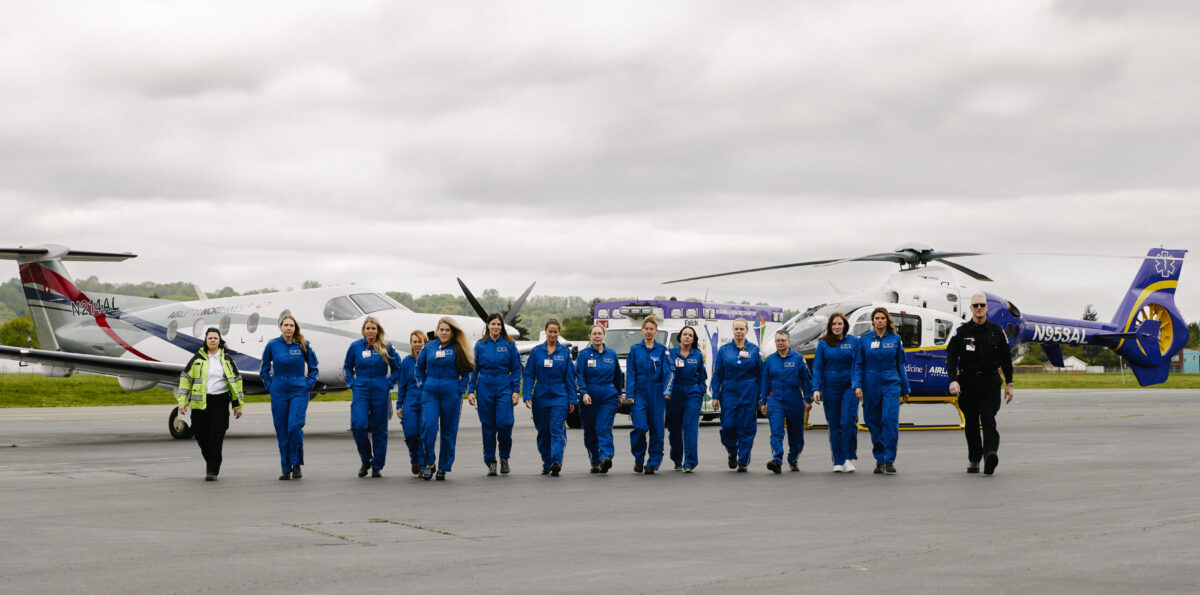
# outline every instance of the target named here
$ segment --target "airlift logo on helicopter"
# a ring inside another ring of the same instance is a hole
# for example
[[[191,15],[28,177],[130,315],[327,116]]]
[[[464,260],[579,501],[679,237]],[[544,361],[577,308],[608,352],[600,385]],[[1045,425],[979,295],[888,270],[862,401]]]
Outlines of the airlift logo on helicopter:
[[[811,356],[831,314],[841,311],[850,322],[850,332],[860,336],[870,332],[870,313],[876,306],[888,309],[907,350],[906,368],[915,401],[955,403],[949,395],[945,358],[947,345],[956,328],[971,317],[965,307],[972,295],[983,294],[988,301],[988,319],[1002,327],[1012,349],[1019,343],[1037,343],[1044,349],[1052,365],[1063,367],[1061,344],[1098,346],[1112,349],[1126,361],[1142,386],[1164,383],[1169,372],[1169,359],[1182,349],[1187,340],[1186,324],[1174,303],[1174,296],[1186,250],[1150,249],[1111,322],[1076,320],[1022,313],[1016,305],[1002,297],[959,282],[949,270],[929,263],[941,263],[977,281],[990,282],[989,277],[947,259],[981,254],[974,252],[941,252],[919,243],[908,243],[888,252],[849,258],[808,261],[667,281],[673,283],[792,267],[825,266],[852,261],[896,262],[901,268],[879,289],[811,307],[785,323],[781,329],[789,332],[793,349]]]

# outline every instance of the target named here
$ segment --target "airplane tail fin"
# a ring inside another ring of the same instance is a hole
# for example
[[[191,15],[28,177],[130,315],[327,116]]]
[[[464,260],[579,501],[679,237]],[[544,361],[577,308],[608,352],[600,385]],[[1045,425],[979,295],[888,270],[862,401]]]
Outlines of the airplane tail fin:
[[[94,317],[103,317],[103,304],[95,304],[75,285],[64,266],[62,261],[122,261],[137,256],[131,253],[113,253],[71,250],[65,246],[48,244],[25,248],[0,248],[0,260],[17,260],[26,301],[37,332],[39,343],[42,349],[59,350],[59,344],[55,330],[69,323],[81,312]]]
[[[1187,325],[1175,304],[1174,298],[1186,250],[1150,249],[1111,322],[1127,335],[1119,340],[1113,349],[1129,363],[1140,384],[1144,386],[1165,382],[1169,371],[1170,358],[1183,348],[1188,339]]]

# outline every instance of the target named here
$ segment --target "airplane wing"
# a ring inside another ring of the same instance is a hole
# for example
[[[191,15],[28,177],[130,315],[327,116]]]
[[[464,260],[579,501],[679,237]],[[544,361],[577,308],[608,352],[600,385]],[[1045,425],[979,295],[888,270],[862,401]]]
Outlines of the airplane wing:
[[[59,367],[71,370],[113,376],[130,376],[155,380],[161,384],[176,385],[184,366],[179,364],[130,359],[106,356],[69,353],[58,351],[14,347],[0,345],[0,358]],[[246,392],[251,394],[262,392],[257,371],[250,372],[239,370],[246,384]],[[259,389],[254,391],[249,390],[252,386]]]

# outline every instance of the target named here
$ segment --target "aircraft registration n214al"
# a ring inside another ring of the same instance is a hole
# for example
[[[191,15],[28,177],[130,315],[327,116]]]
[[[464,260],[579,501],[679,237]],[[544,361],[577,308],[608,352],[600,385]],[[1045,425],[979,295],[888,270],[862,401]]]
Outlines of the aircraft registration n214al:
[[[379,320],[397,351],[410,352],[408,338],[413,329],[431,334],[442,315],[413,312],[381,292],[357,286],[321,288],[212,299],[205,299],[200,291],[198,301],[180,301],[82,292],[69,277],[63,261],[124,261],[135,254],[76,251],[57,245],[43,245],[26,248],[0,249],[0,259],[17,261],[21,280],[41,349],[0,346],[0,357],[40,364],[43,375],[63,378],[77,371],[117,376],[121,387],[132,392],[158,387],[174,391],[185,363],[202,347],[206,328],[220,328],[229,352],[244,378],[246,394],[265,393],[259,374],[264,345],[279,334],[278,321],[289,312],[296,318],[319,360],[319,377],[314,393],[345,391],[342,362],[351,343],[360,338],[363,321],[368,314]],[[464,329],[470,343],[483,336],[487,329],[478,317],[450,316]],[[188,436],[188,432],[174,423],[176,408],[172,408],[168,425],[176,438]],[[508,313],[509,333],[517,335],[510,323],[531,289],[531,285]]]
[[[949,269],[928,264],[938,261],[980,282],[992,280],[947,258],[978,255],[972,252],[940,252],[919,243],[909,243],[889,252],[844,259],[819,260],[707,275],[665,282],[676,283],[721,276],[803,266],[825,266],[852,261],[879,261],[900,263],[901,270],[890,277],[879,290],[840,298],[807,309],[784,324],[796,351],[811,356],[831,314],[841,312],[848,318],[851,333],[861,336],[871,331],[870,314],[876,306],[888,309],[907,350],[906,367],[914,401],[958,404],[950,394],[946,363],[946,347],[956,328],[970,318],[968,305],[972,295],[983,293],[988,301],[988,319],[1002,327],[1012,349],[1020,343],[1040,344],[1052,365],[1063,367],[1062,345],[1109,347],[1125,360],[1142,387],[1162,383],[1168,378],[1171,359],[1188,341],[1187,325],[1175,304],[1174,298],[1186,250],[1149,249],[1111,322],[1078,320],[1023,313],[1014,303],[998,295],[960,283]]]

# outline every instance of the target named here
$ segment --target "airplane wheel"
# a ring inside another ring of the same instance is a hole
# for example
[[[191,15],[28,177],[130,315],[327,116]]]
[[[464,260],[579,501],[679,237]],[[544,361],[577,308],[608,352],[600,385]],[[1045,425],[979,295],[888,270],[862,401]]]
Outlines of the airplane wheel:
[[[574,429],[578,429],[582,427],[582,422],[580,416],[578,407],[576,407],[575,411],[568,413],[566,420],[566,424],[569,428]]]
[[[178,408],[172,408],[168,425],[171,436],[176,439],[190,439],[193,435],[192,428],[186,425],[181,422],[177,423],[176,419],[178,415]]]

